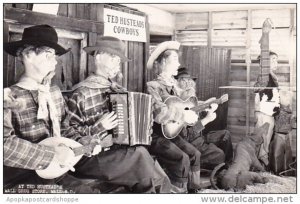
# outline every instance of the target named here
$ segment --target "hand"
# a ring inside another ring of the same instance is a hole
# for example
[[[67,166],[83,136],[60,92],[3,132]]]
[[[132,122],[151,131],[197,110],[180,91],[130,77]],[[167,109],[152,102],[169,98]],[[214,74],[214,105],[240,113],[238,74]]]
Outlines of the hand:
[[[85,136],[81,138],[80,139],[78,142],[85,146],[87,146],[93,144],[93,143],[96,144],[94,148],[93,149],[92,154],[91,152],[85,153],[85,156],[91,157],[90,156],[98,154],[100,152],[102,148],[100,144],[100,140],[101,139],[90,136]]]
[[[215,98],[217,97],[212,97],[203,102],[205,103],[209,103],[217,99]]]
[[[183,116],[183,112],[179,110],[179,109],[174,106],[172,107],[170,107],[168,111],[169,113],[169,120],[178,121],[182,120]]]
[[[93,156],[99,154],[102,150],[102,146],[100,145],[96,145],[93,150],[92,154]]]
[[[99,142],[99,144],[95,146],[93,150],[92,155],[96,155],[100,153],[102,151],[102,147],[103,148],[109,147],[113,145],[112,135],[110,134],[105,133],[101,135],[102,140],[98,139],[97,142]],[[94,142],[96,139],[91,140]],[[101,146],[100,144],[101,142]],[[106,135],[108,136],[105,136]]]
[[[194,111],[190,110],[185,110],[183,113],[183,119],[186,123],[191,124],[196,123],[198,120],[198,116]]]
[[[74,171],[74,170],[73,166],[72,168],[71,159],[76,156],[75,155],[73,151],[68,147],[62,144],[61,144],[55,147],[55,157],[60,165],[63,166],[70,167],[68,168],[72,171]]]
[[[107,113],[102,116],[99,120],[100,120],[100,122],[105,129],[106,130],[110,130],[114,128],[118,125],[118,121],[117,116],[113,110],[111,113]]]
[[[113,145],[112,135],[110,134],[108,135],[103,139],[102,139],[101,143],[102,147],[103,147],[106,148],[104,147],[109,147]]]
[[[213,119],[214,121],[216,117],[216,113],[212,112],[213,111],[208,110],[206,117],[201,120],[202,125],[204,126],[209,123],[213,121]]]

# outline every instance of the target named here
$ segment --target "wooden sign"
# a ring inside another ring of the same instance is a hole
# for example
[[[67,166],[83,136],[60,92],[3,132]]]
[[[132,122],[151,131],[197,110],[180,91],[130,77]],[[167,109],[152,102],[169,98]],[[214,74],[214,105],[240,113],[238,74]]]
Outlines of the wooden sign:
[[[104,35],[107,36],[111,36],[116,37],[122,40],[129,41],[146,42],[146,26],[145,17],[143,16],[136,15],[110,9],[104,8]]]

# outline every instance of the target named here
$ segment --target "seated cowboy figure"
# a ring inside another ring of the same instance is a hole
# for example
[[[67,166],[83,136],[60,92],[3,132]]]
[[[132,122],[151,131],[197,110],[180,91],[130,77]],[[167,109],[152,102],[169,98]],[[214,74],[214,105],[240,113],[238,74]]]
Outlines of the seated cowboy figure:
[[[129,60],[125,55],[125,44],[120,39],[109,36],[98,36],[95,46],[89,46],[84,48],[85,52],[93,57],[95,64],[95,68],[85,80],[73,86],[71,95],[68,101],[68,118],[77,135],[77,140],[86,145],[104,137],[111,142],[104,145],[110,149],[101,152],[95,156],[83,158],[75,167],[77,169],[74,174],[82,177],[98,179],[101,184],[109,185],[124,186],[127,191],[137,193],[166,193],[170,192],[170,183],[169,179],[156,160],[155,162],[145,147],[141,146],[133,146],[114,144],[112,143],[112,136],[108,132],[118,125],[117,113],[109,111],[109,93],[123,92],[127,90],[114,81],[114,77],[120,77],[121,73],[120,68],[121,64]]]
[[[74,154],[70,148],[64,145],[58,146],[49,146],[38,143],[46,138],[55,137],[67,137],[72,134],[73,130],[68,128],[68,123],[66,119],[66,108],[64,100],[58,87],[50,84],[57,62],[56,57],[64,54],[69,51],[58,44],[58,37],[54,28],[48,25],[36,25],[24,29],[21,40],[7,43],[4,43],[4,50],[9,54],[19,59],[23,65],[25,69],[24,73],[16,84],[4,89],[4,119],[3,123],[4,133],[4,155],[3,159],[4,165],[4,189],[14,188],[18,184],[62,184],[63,188],[76,193],[93,193],[100,192],[83,185],[81,181],[70,175],[66,174],[56,179],[44,179],[39,177],[34,170],[44,170],[54,161],[63,166],[68,166],[70,163]]]
[[[171,191],[177,193],[182,193],[186,192],[193,193],[197,192],[201,188],[200,177],[200,159],[201,153],[195,147],[185,140],[179,135],[172,139],[166,139],[162,130],[162,126],[170,122],[184,119],[188,119],[192,122],[198,120],[198,116],[191,111],[190,118],[183,118],[183,112],[177,106],[169,106],[163,102],[168,98],[173,97],[181,98],[182,91],[179,87],[177,81],[174,77],[177,73],[177,70],[179,66],[179,59],[178,52],[180,43],[176,41],[166,41],[157,46],[151,55],[147,63],[147,68],[158,72],[157,78],[151,81],[147,82],[147,92],[153,96],[153,109],[154,121],[152,138],[152,142],[149,150],[151,154],[155,155],[160,164],[164,167],[171,181],[172,185]],[[202,120],[203,124],[208,122],[207,118]]]
[[[203,124],[202,126],[195,124],[197,125],[188,127],[181,132],[182,137],[193,145],[201,152],[200,163],[202,169],[206,169],[211,170],[216,166],[224,162],[228,164],[232,161],[233,155],[233,149],[229,130],[223,130],[211,131],[204,135],[203,133],[202,133],[205,127]],[[185,100],[192,96],[196,98],[196,83],[197,77],[191,76],[189,73],[187,68],[183,67],[178,69],[178,74],[174,77],[178,80],[179,87],[183,89],[182,96]],[[217,115],[213,112],[218,108],[218,104],[212,103],[210,108],[207,110],[209,115],[210,113],[212,116],[211,122],[215,119]],[[213,97],[205,101],[198,100],[198,104],[209,103],[217,98]],[[206,113],[201,114],[205,115]]]

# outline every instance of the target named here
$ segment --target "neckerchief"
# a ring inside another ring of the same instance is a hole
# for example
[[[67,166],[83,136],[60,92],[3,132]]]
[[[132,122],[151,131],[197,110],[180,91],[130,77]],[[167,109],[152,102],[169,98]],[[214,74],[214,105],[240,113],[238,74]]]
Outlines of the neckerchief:
[[[103,89],[104,88],[110,88],[112,91],[117,92],[122,92],[126,91],[126,89],[117,83],[112,81],[112,80],[103,76],[99,75],[91,74],[88,78],[72,87],[72,90],[75,90],[79,88],[80,87],[86,87],[94,89],[97,88]]]
[[[54,138],[55,137],[60,137],[60,124],[59,120],[57,116],[58,116],[54,101],[53,100],[50,93],[50,87],[51,79],[54,75],[55,73],[54,72],[50,72],[43,80],[41,84],[36,82],[36,81],[26,76],[22,76],[18,83],[15,85],[17,86],[30,91],[37,90],[38,92],[38,108],[37,119],[41,119],[45,121],[47,120],[49,115],[52,123],[52,129]]]
[[[158,74],[157,81],[160,83],[168,87],[168,89],[169,93],[173,95],[177,95],[179,96],[183,90],[180,88],[179,88],[177,80],[172,76],[173,77],[169,77],[167,76],[163,73],[162,72],[159,76]],[[173,92],[175,93],[172,93]]]

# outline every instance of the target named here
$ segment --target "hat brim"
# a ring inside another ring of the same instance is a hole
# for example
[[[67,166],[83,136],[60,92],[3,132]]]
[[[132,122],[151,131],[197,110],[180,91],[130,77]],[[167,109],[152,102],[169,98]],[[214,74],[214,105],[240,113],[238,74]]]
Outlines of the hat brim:
[[[170,49],[175,50],[179,50],[180,44],[179,42],[175,41],[165,41],[167,42],[160,43],[155,49],[152,53],[147,62],[147,69],[152,69],[154,61],[156,60],[161,53],[165,51]]]
[[[24,45],[41,46],[46,46],[51,48],[55,50],[55,54],[59,56],[64,54],[68,52],[71,49],[66,49],[61,46],[58,44],[50,41],[32,40],[19,40],[21,41],[16,41],[5,43],[4,44],[4,50],[11,55],[16,56],[18,49],[24,46]]]
[[[190,78],[194,80],[194,81],[197,80],[197,77],[188,75],[189,74],[186,74],[177,76],[173,77],[176,79],[183,78]]]
[[[130,60],[132,59],[127,58],[124,54],[114,49],[107,47],[94,46],[91,46],[83,48],[85,52],[86,52],[91,55],[93,55],[95,51],[101,51],[106,52],[119,56],[122,62],[132,61]]]

